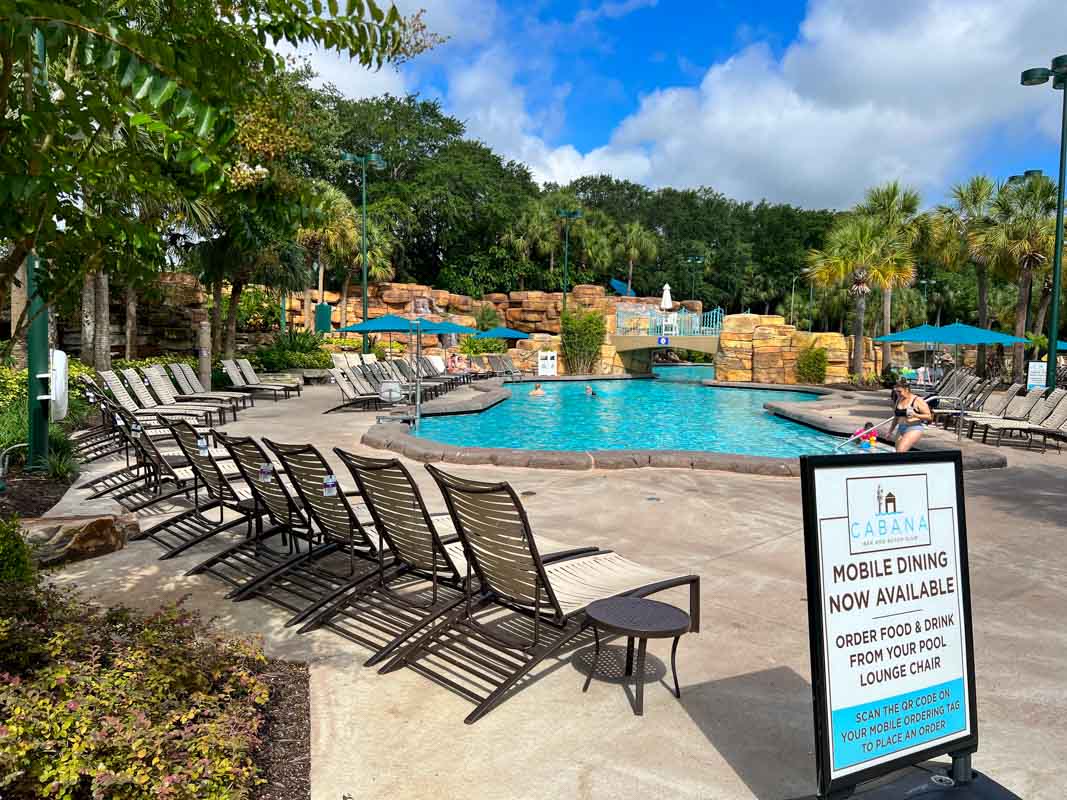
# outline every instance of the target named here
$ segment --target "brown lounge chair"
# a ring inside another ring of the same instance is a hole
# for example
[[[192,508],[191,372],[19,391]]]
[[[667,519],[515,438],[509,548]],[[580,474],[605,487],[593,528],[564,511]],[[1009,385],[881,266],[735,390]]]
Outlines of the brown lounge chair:
[[[236,363],[249,386],[280,387],[278,386],[286,387],[294,391],[300,396],[302,392],[302,384],[299,380],[293,384],[279,383],[264,383],[255,371],[250,362],[246,357],[240,359],[236,359]]]
[[[406,665],[478,703],[464,721],[473,724],[503,701],[512,689],[542,661],[556,653],[587,626],[584,610],[597,599],[619,596],[643,597],[672,587],[689,586],[691,631],[699,631],[699,576],[666,573],[636,564],[609,550],[547,562],[541,556],[523,506],[513,488],[507,483],[482,483],[459,478],[429,465],[425,466],[442,490],[474,580],[466,581],[465,602],[428,631],[401,650],[381,671],[386,673]],[[457,640],[476,653],[474,675],[482,683],[496,686],[485,697],[434,669],[429,662]],[[533,619],[532,636],[516,635],[517,624],[504,628],[475,618],[476,613],[493,607],[517,612]],[[541,633],[544,625],[552,630],[547,638]]]
[[[385,659],[412,636],[464,601],[463,587],[471,577],[471,569],[464,555],[462,544],[452,528],[448,514],[432,515],[427,509],[421,493],[407,468],[396,459],[370,459],[335,448],[334,452],[349,469],[374,522],[374,529],[381,536],[393,558],[391,566],[380,571],[378,581],[364,584],[329,607],[301,628],[300,633],[322,626],[377,650],[365,665],[371,666]],[[597,548],[566,549],[563,545],[543,539],[541,545],[554,553],[545,560],[595,552]],[[367,628],[387,635],[385,645],[367,639]],[[427,591],[414,591],[416,586],[428,583]]]
[[[277,403],[279,394],[282,394],[285,399],[289,398],[291,386],[278,384],[265,384],[251,385],[245,379],[234,361],[225,359],[221,361],[223,370],[230,382],[233,390],[249,393],[264,392],[271,394],[273,400]]]

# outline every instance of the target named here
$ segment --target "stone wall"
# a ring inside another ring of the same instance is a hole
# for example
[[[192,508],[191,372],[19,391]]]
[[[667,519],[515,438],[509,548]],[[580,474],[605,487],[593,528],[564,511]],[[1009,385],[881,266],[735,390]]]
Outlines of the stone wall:
[[[717,379],[722,381],[791,384],[797,383],[795,370],[797,357],[801,351],[810,346],[826,349],[828,361],[825,383],[839,383],[848,381],[853,337],[840,334],[798,331],[794,326],[785,324],[784,317],[776,315],[739,314],[726,316],[715,362]],[[864,374],[880,373],[882,369],[881,347],[864,336]],[[894,345],[893,363],[907,363],[902,345]]]

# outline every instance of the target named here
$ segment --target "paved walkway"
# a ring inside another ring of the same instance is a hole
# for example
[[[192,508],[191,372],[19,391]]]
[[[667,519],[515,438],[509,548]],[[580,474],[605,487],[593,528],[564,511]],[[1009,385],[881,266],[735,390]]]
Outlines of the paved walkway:
[[[136,542],[118,554],[66,567],[57,580],[77,583],[100,600],[147,606],[189,595],[188,603],[233,632],[262,635],[269,654],[310,662],[312,687],[312,782],[314,799],[423,797],[452,798],[695,798],[776,800],[815,791],[799,480],[717,472],[657,469],[577,472],[456,466],[464,476],[510,480],[521,492],[536,530],[568,543],[600,545],[660,569],[697,572],[702,578],[702,633],[684,637],[678,652],[682,700],[672,698],[663,682],[669,642],[650,642],[649,663],[657,682],[646,686],[644,718],[633,717],[625,685],[599,673],[587,694],[580,693],[593,649],[588,643],[541,668],[531,683],[473,727],[462,724],[470,703],[406,669],[384,677],[360,666],[370,652],[325,630],[302,636],[282,626],[289,615],[259,600],[237,604],[223,600],[225,585],[207,577],[184,577],[183,573],[214,550],[207,544],[182,557],[161,563],[156,545]],[[1067,780],[1067,746],[1062,723],[1067,713],[1063,666],[1067,647],[1067,575],[1062,552],[1067,456],[1009,453],[1010,468],[966,473],[981,748],[974,764],[1028,800],[1061,800]],[[358,444],[374,413],[320,414],[336,401],[334,386],[309,387],[303,398],[276,404],[261,400],[227,430],[372,453]],[[436,511],[444,507],[422,466],[409,464]],[[85,511],[75,490],[56,511]],[[609,647],[619,666],[625,642]],[[684,607],[684,592],[663,595]]]

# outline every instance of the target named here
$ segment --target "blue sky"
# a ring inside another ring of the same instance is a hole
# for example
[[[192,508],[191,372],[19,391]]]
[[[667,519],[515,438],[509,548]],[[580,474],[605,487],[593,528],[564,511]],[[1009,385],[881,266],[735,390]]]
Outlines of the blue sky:
[[[813,0],[809,2],[687,2],[683,0],[531,0],[398,0],[405,13],[425,6],[428,26],[450,38],[446,44],[401,68],[371,73],[327,53],[308,53],[320,75],[352,96],[412,92],[440,99],[446,110],[466,121],[470,135],[529,165],[538,179],[564,182],[580,175],[605,172],[652,186],[710,186],[739,199],[790,202],[809,207],[848,207],[871,185],[895,178],[920,189],[927,204],[941,202],[952,183],[980,171],[999,178],[1034,167],[1055,174],[1060,93],[1018,86],[1020,69],[1043,64],[1067,48],[1067,4],[1059,0]]]

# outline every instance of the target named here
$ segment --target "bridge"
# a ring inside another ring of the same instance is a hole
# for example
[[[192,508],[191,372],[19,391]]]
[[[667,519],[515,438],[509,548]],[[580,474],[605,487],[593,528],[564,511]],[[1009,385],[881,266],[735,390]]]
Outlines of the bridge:
[[[699,315],[683,310],[672,312],[643,308],[619,310],[616,315],[616,333],[612,335],[611,342],[619,354],[643,350],[670,348],[692,350],[714,355],[718,352],[719,338],[722,329],[723,311],[721,307]]]

